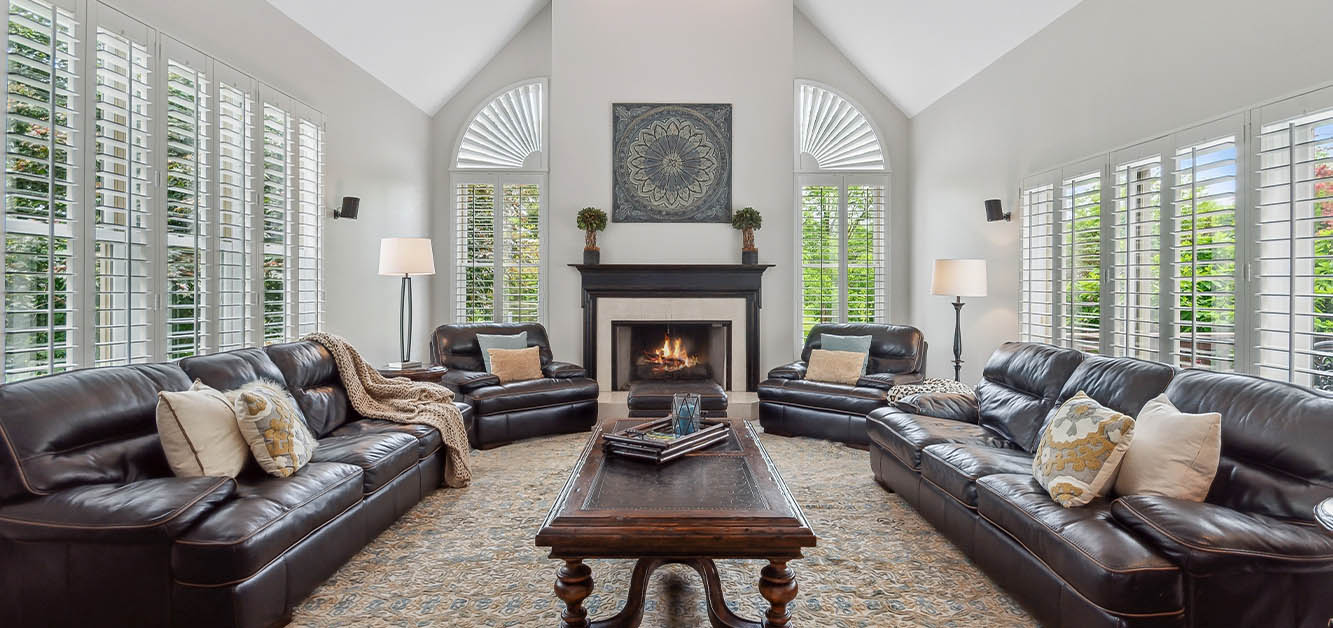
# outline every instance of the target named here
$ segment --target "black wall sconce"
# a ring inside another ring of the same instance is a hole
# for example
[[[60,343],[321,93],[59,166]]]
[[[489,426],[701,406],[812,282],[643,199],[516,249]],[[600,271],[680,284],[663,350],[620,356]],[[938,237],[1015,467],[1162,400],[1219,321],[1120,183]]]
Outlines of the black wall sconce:
[[[986,214],[988,223],[1002,220],[1007,222],[1011,220],[1011,213],[1003,211],[1000,199],[987,199],[985,203]]]
[[[333,211],[332,215],[335,220],[340,218],[353,220],[357,219],[359,212],[359,205],[360,199],[357,197],[346,196],[342,198],[341,207]]]

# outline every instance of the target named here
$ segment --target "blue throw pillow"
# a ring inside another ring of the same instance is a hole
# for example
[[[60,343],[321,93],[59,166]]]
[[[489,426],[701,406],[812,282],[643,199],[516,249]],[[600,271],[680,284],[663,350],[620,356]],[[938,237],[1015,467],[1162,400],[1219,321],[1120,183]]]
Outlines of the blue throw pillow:
[[[489,349],[523,349],[527,347],[527,335],[525,331],[520,333],[511,335],[480,334],[476,335],[478,345],[483,359],[486,372],[493,373]]]
[[[861,374],[865,376],[867,368],[869,352],[873,337],[868,335],[858,336],[843,336],[828,334],[821,334],[820,348],[825,350],[853,352],[860,353],[864,356],[861,368]]]

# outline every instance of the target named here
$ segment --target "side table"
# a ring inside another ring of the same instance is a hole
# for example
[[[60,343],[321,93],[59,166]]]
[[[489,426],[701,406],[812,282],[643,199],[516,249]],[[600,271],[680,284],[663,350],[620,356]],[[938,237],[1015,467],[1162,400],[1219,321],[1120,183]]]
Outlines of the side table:
[[[1333,497],[1322,502],[1315,507],[1315,519],[1327,529],[1333,533]]]
[[[438,384],[448,369],[444,366],[432,365],[424,365],[421,367],[406,369],[397,369],[377,368],[378,372],[385,377],[389,378],[398,377],[405,377],[414,381],[420,381]]]

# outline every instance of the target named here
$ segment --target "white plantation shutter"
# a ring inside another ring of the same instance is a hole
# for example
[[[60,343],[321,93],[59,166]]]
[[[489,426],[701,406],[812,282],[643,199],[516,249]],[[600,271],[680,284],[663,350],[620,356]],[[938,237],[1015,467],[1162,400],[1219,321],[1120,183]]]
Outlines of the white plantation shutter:
[[[854,323],[873,323],[886,321],[885,265],[885,204],[886,186],[882,183],[848,183],[846,187],[845,229],[846,271],[846,321]]]
[[[213,299],[217,308],[216,324],[217,350],[226,351],[254,345],[255,319],[251,296],[254,286],[255,253],[254,162],[254,80],[220,64],[215,64],[217,116],[217,173],[215,181],[217,209]]]
[[[167,38],[163,43],[166,58],[162,96],[165,127],[164,137],[166,168],[162,178],[166,252],[163,268],[165,276],[166,356],[171,360],[208,352],[210,333],[209,263],[212,232],[212,144],[213,104],[207,57]]]
[[[1027,342],[1040,342],[1051,343],[1056,341],[1055,303],[1056,267],[1055,246],[1057,231],[1056,210],[1055,173],[1034,177],[1026,181],[1020,191],[1020,233],[1021,261],[1020,284],[1020,340]]]
[[[1083,351],[1095,353],[1100,351],[1100,333],[1102,317],[1101,296],[1101,229],[1101,170],[1086,172],[1074,168],[1077,173],[1062,180],[1060,223],[1057,240],[1057,252],[1060,259],[1060,277],[1058,298],[1061,310],[1060,335],[1066,345]]]
[[[455,319],[459,322],[488,322],[496,320],[495,296],[496,238],[496,185],[493,178],[477,178],[455,179],[456,216],[455,294]]]
[[[798,169],[813,170],[886,170],[886,162],[880,142],[872,124],[851,102],[827,88],[809,82],[797,81]]]
[[[1171,298],[1173,309],[1171,354],[1178,364],[1224,371],[1234,370],[1236,358],[1236,299],[1237,289],[1236,221],[1237,213],[1236,180],[1238,169],[1236,135],[1211,136],[1196,142],[1180,142],[1171,160],[1172,268]]]
[[[495,97],[475,115],[463,133],[455,162],[455,168],[491,170],[502,169],[539,168],[543,153],[545,102],[545,81],[539,80],[514,87]]]
[[[1258,375],[1333,390],[1333,89],[1326,89],[1265,107],[1256,114],[1258,174],[1254,242],[1255,269],[1252,286],[1257,314],[1255,364]]]
[[[292,262],[294,197],[292,164],[295,142],[293,121],[288,100],[279,94],[264,93],[261,113],[257,121],[260,127],[262,187],[261,198],[262,265],[262,341],[266,344],[283,342],[292,337],[294,330],[289,292],[292,288],[294,266]]]
[[[841,280],[841,184],[836,178],[820,177],[805,177],[801,186],[801,204],[799,237],[801,305],[801,335],[796,342],[803,343],[811,328],[816,324],[837,321],[840,317],[839,309],[842,301]]]
[[[501,314],[504,322],[535,322],[539,321],[540,291],[540,244],[539,233],[541,206],[541,185],[537,177],[529,177],[530,181],[524,182],[522,177],[502,177],[502,213],[504,254],[502,266],[503,280],[501,284]]]
[[[1161,360],[1161,292],[1162,142],[1153,142],[1146,146],[1122,151],[1112,156],[1114,175],[1112,296],[1112,350],[1114,355],[1153,360]]]
[[[856,175],[800,174],[799,285],[801,302],[798,343],[803,343],[813,325],[826,322],[884,322],[887,316],[886,267],[887,253],[885,235],[887,217],[886,202],[888,189],[886,177],[874,175]]]
[[[324,298],[322,258],[322,222],[323,120],[317,113],[308,110],[301,113],[296,122],[297,143],[295,165],[296,210],[294,244],[295,279],[296,283],[294,311],[296,330],[293,340],[321,330]]]
[[[79,26],[75,3],[34,0],[9,0],[7,22],[7,93],[3,227],[4,282],[3,289],[4,310],[0,347],[3,357],[2,380],[11,381],[63,371],[78,365],[79,331],[75,324],[76,254],[79,250],[78,221],[82,195],[80,161],[82,110]]]

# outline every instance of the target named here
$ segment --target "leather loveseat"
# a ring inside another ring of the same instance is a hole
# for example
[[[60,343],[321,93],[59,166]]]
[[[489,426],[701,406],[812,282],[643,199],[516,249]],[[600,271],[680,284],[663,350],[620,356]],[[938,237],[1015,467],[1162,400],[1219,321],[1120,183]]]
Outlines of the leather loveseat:
[[[764,432],[788,436],[808,436],[864,446],[868,443],[865,428],[865,416],[872,411],[887,406],[888,391],[897,385],[920,383],[924,378],[927,349],[923,334],[913,327],[896,324],[816,324],[809,333],[799,361],[772,369],[765,380],[758,385],[759,417]],[[804,378],[812,350],[821,349],[821,336],[826,333],[843,336],[872,336],[866,372],[854,386],[812,381]]]
[[[269,626],[281,623],[290,610],[364,545],[440,483],[446,458],[439,433],[433,428],[366,419],[352,410],[330,354],[316,343],[299,342],[198,357],[170,363],[87,369],[0,385],[0,622],[11,626]],[[252,463],[235,479],[223,477],[177,478],[168,467],[156,430],[157,392],[186,390],[195,378],[223,391],[259,378],[283,383],[295,397],[319,443],[312,461],[289,479],[269,476]],[[472,421],[471,409],[460,403],[466,423]]]
[[[1178,371],[1167,365],[1133,359],[1092,356],[1043,344],[1007,343],[992,354],[974,394],[926,394],[871,413],[868,423],[875,480],[907,501],[1046,625],[1062,626],[1325,626],[1333,613],[1333,538],[1313,521],[1313,508],[1333,493],[1333,395],[1249,376],[1190,369]],[[1069,510],[1054,502],[1031,476],[1032,456],[1044,425],[1054,408],[1081,390],[1107,407],[1135,416],[1148,400],[1164,392],[1183,412],[1220,412],[1222,419],[1223,456],[1210,493],[1203,504],[1154,496],[1112,496]]]
[[[474,447],[488,449],[526,438],[590,430],[597,420],[599,387],[582,366],[553,360],[546,329],[538,323],[470,323],[443,325],[437,328],[432,336],[431,351],[434,363],[449,368],[440,382],[456,392],[458,399],[471,405],[476,413],[476,429],[470,435]],[[528,347],[540,347],[540,361],[545,378],[501,384],[499,378],[486,372],[476,334],[511,335],[526,331]]]

